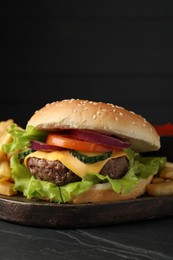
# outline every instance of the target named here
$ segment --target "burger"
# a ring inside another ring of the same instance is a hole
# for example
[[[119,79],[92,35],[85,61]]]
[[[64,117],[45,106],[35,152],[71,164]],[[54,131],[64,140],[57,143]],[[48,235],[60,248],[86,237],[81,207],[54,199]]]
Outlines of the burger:
[[[166,157],[145,156],[145,152],[156,151],[160,149],[160,138],[154,127],[142,116],[117,105],[101,102],[78,99],[64,99],[46,105],[35,112],[28,121],[25,130],[16,124],[12,124],[9,132],[12,137],[12,142],[3,146],[4,151],[10,156],[10,165],[14,182],[14,190],[28,199],[35,199],[44,200],[56,203],[95,203],[110,202],[134,199],[145,194],[146,188],[151,181],[153,177],[164,165],[166,161]]]

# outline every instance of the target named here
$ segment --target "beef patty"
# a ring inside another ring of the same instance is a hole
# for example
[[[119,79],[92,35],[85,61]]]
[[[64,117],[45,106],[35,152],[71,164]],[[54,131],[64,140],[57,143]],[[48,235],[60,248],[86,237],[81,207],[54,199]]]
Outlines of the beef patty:
[[[59,161],[58,160],[54,161],[47,160],[34,157],[30,157],[27,162],[27,166],[32,174],[37,178],[37,179],[46,181],[51,182],[59,186],[65,185],[65,184],[74,182],[79,181],[82,179],[66,167]],[[128,160],[124,155],[123,157],[115,158],[110,159],[104,166],[100,172],[100,174],[104,175],[108,175],[110,178],[115,179],[121,178],[126,172],[128,170],[129,164]]]

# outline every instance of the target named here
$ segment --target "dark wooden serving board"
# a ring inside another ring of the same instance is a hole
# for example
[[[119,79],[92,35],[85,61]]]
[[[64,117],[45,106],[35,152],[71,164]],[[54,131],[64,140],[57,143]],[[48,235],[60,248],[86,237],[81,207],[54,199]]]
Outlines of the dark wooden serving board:
[[[173,215],[173,196],[161,197],[142,197],[134,200],[111,203],[97,204],[58,204],[35,200],[28,200],[24,197],[16,196],[12,197],[0,196],[0,219],[11,222],[18,223],[24,225],[57,228],[76,228],[109,225],[134,221],[139,221]]]

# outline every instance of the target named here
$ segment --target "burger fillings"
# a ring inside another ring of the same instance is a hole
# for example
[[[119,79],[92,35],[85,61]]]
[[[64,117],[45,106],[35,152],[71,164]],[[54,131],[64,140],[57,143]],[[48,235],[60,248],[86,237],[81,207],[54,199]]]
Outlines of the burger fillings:
[[[6,153],[11,154],[11,164],[12,174],[14,181],[14,190],[22,194],[29,199],[36,198],[52,202],[63,203],[68,203],[109,202],[136,198],[144,194],[147,186],[151,181],[152,177],[163,167],[166,161],[166,157],[149,157],[141,156],[141,152],[157,151],[160,147],[160,138],[153,126],[141,116],[121,107],[111,104],[86,100],[73,99],[54,102],[47,105],[38,110],[28,121],[25,130],[13,124],[9,132],[14,139],[10,144],[4,145],[3,149]]]

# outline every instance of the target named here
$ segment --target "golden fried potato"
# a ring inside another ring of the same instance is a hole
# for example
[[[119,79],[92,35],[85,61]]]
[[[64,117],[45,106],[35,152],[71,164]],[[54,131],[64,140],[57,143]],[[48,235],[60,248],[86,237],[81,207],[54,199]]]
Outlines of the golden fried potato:
[[[156,176],[154,176],[151,182],[151,183],[155,184],[159,183],[163,183],[164,181],[164,179],[160,177]]]
[[[11,174],[10,163],[7,157],[8,156],[4,156],[4,157],[0,159],[0,182],[3,182],[5,179],[5,181],[11,179]]]
[[[159,171],[159,176],[164,179],[172,179],[173,181],[173,163],[166,163],[165,167],[161,169],[160,173]]]
[[[11,119],[10,119],[6,121],[1,121],[0,124],[0,158],[2,158],[5,154],[3,150],[1,149],[2,145],[10,143],[12,141],[12,137],[8,132],[8,130],[10,126],[14,121]]]
[[[0,124],[0,137],[8,128],[9,130],[9,127],[13,122],[14,124],[14,120],[13,119],[9,119],[5,121],[1,121]]]
[[[148,195],[153,196],[164,196],[173,195],[173,163],[171,162],[166,162],[165,166],[164,166],[156,176],[154,176],[150,184],[147,185],[146,191]]]
[[[13,189],[14,184],[13,181],[10,166],[10,160],[6,153],[1,149],[2,145],[10,143],[12,141],[12,137],[11,136],[8,132],[8,130],[11,124],[15,122],[11,119],[8,120],[0,122],[0,193],[1,195],[12,196],[16,194],[16,193]]]
[[[173,195],[173,181],[164,181],[166,182],[159,183],[155,184],[157,183],[152,183],[148,185],[147,186],[147,191],[148,195],[153,196],[164,196]]]
[[[4,182],[0,182],[0,193],[1,195],[12,196],[16,194],[18,193],[13,190],[14,183],[13,183],[6,181]]]

